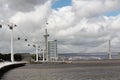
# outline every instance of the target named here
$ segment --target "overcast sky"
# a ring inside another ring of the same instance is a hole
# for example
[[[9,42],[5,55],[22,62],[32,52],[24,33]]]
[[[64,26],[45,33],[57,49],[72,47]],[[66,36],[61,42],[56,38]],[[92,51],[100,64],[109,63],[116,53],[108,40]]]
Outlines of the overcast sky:
[[[9,53],[10,51],[10,31],[7,25],[13,23],[18,25],[14,29],[14,52],[28,52],[32,53],[36,51],[35,50],[32,46],[28,47],[27,44],[33,45],[34,44],[39,44],[43,49],[44,47],[44,36],[43,38],[44,33],[44,29],[47,28],[48,30],[49,36],[50,34],[49,40],[53,40],[57,39],[58,41],[58,52],[61,53],[65,52],[68,53],[78,53],[107,52],[108,50],[108,40],[111,40],[112,46],[112,51],[115,52],[119,52],[120,50],[120,0],[0,0],[0,22],[3,26],[3,27],[0,31],[0,52],[5,53]],[[46,20],[50,24],[46,25]],[[26,41],[25,43],[24,39],[28,39],[27,43]],[[22,38],[20,39],[22,40],[17,40],[18,37]]]

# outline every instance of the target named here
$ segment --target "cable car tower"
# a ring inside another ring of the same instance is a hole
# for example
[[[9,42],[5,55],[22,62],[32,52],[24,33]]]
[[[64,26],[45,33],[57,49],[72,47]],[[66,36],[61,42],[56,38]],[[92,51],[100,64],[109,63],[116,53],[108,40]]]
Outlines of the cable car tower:
[[[47,31],[47,27],[45,30],[44,39],[45,37],[45,45],[44,56],[47,62],[48,60],[48,39],[49,35]],[[46,24],[47,25],[48,25],[47,21]]]

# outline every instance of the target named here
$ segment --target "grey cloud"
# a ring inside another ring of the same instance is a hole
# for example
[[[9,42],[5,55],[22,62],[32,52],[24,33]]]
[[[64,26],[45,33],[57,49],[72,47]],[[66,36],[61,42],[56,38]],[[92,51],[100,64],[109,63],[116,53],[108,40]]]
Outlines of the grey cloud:
[[[8,7],[13,10],[18,11],[25,11],[25,12],[33,10],[35,6],[44,4],[46,1],[49,1],[47,0],[3,0],[4,3],[8,4]]]
[[[44,5],[47,1],[51,2],[53,0],[0,0],[0,19],[4,20],[5,21],[9,19],[10,17],[15,15],[17,11],[18,12],[29,12],[34,11],[37,6],[39,6]]]

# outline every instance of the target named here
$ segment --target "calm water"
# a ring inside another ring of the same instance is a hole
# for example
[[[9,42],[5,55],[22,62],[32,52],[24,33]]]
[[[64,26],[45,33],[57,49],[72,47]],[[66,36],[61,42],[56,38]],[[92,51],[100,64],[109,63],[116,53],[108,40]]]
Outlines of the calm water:
[[[119,65],[115,66],[97,66],[97,68],[94,64],[94,66],[82,66],[79,64],[27,64],[27,65],[22,67],[11,70],[6,73],[5,74],[2,78],[1,80],[120,80],[120,67]]]

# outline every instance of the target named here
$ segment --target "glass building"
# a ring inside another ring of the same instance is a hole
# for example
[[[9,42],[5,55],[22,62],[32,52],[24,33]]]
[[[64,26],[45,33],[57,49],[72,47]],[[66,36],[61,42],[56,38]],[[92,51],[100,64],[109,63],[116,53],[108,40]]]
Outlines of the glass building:
[[[56,61],[58,57],[57,50],[57,40],[53,40],[55,41],[48,41],[48,60],[51,61]]]

